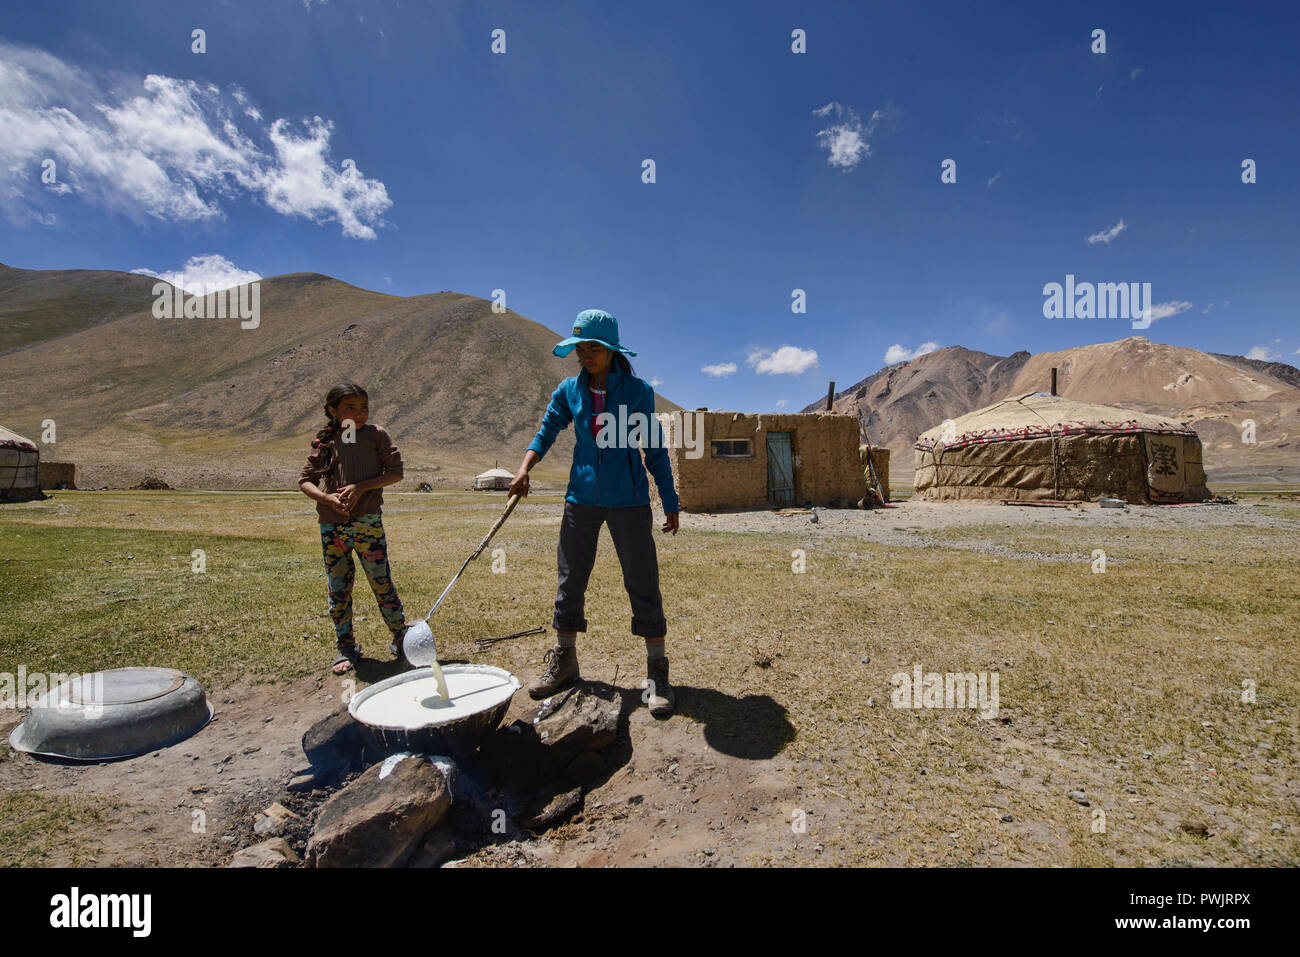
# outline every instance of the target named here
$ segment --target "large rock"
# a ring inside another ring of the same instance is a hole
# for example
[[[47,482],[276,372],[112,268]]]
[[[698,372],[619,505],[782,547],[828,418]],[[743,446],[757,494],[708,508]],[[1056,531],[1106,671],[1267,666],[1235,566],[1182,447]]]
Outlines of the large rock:
[[[523,822],[523,827],[534,832],[546,830],[562,823],[572,816],[583,804],[583,795],[580,786],[565,790],[557,788],[541,810]]]
[[[531,720],[539,741],[545,748],[544,775],[548,777],[557,775],[583,751],[604,749],[615,740],[621,707],[620,698],[604,698],[578,687],[561,699],[558,695],[550,700],[549,705],[545,702],[526,717],[525,721]]]
[[[419,850],[407,861],[406,866],[412,868],[437,868],[454,856],[457,845],[454,831],[444,822],[425,837]]]
[[[276,802],[264,809],[262,818],[254,824],[254,833],[261,837],[281,836],[290,822],[301,821],[301,817],[278,802]]]
[[[345,709],[334,713],[319,721],[304,734],[302,741],[303,752],[312,766],[312,772],[317,779],[346,774],[360,768],[363,762],[365,743],[355,721]]]
[[[526,791],[557,778],[583,753],[603,749],[615,741],[621,707],[619,697],[606,698],[577,686],[558,693],[537,706],[511,725],[497,732],[482,745],[480,756],[485,765],[502,785]]]
[[[424,756],[396,755],[372,767],[337,793],[322,807],[307,847],[306,858],[308,864],[320,867],[387,867],[400,865],[420,844],[425,835],[440,822],[453,802],[442,771]]]
[[[274,868],[287,867],[298,861],[298,857],[286,840],[277,837],[243,849],[236,853],[228,866],[232,868]]]
[[[576,783],[582,783],[596,779],[606,772],[605,762],[597,751],[587,750],[578,755],[568,764],[563,773],[565,778]]]

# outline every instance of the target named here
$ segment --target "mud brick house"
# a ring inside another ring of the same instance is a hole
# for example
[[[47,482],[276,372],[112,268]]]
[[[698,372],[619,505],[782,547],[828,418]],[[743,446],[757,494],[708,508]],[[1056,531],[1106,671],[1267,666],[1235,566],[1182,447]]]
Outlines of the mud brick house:
[[[832,507],[852,507],[864,496],[865,486],[859,453],[860,429],[855,416],[829,413],[751,414],[726,411],[698,411],[658,415],[668,441],[678,497],[683,511],[704,511],[727,508],[763,508],[808,504]]]

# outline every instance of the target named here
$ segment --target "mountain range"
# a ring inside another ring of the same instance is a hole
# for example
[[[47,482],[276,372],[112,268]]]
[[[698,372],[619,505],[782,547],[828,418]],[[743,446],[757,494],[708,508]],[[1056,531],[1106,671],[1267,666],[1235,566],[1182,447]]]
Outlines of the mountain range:
[[[55,443],[41,445],[45,460],[76,462],[81,487],[132,485],[151,475],[175,487],[248,489],[292,488],[314,432],[323,424],[323,396],[336,381],[357,381],[370,392],[371,419],[393,433],[406,464],[405,489],[421,482],[448,488],[465,488],[470,477],[494,465],[515,469],[557,383],[577,370],[576,359],[551,356],[557,333],[513,311],[495,312],[490,301],[449,291],[404,298],[371,291],[316,273],[287,274],[260,280],[256,328],[235,318],[157,318],[154,276],[95,270],[28,270],[0,265],[0,381],[5,385],[1,425],[39,441],[53,428]],[[834,410],[857,416],[874,442],[891,448],[894,485],[910,482],[914,440],[922,431],[1007,396],[1047,390],[1056,366],[1059,391],[1070,398],[1168,415],[1192,423],[1203,439],[1205,465],[1212,481],[1300,483],[1300,456],[1290,437],[1300,431],[1300,371],[1292,366],[1156,343],[1140,336],[1046,353],[999,356],[953,345],[879,370],[834,396]],[[565,483],[573,433],[566,431],[534,474],[543,483]],[[1242,441],[1247,419],[1254,422],[1254,443]],[[658,411],[680,407],[657,395]],[[823,409],[823,398],[802,411]]]
[[[952,346],[883,368],[833,396],[834,411],[856,415],[873,442],[891,448],[891,473],[907,475],[913,465],[913,442],[922,431],[1009,396],[1050,390],[1051,368],[1058,368],[1058,393],[1076,400],[1161,414],[1191,423],[1201,436],[1206,468],[1211,480],[1243,482],[1300,482],[1300,448],[1291,439],[1300,433],[1300,371],[1293,366],[1157,343],[1139,336],[1034,355],[1024,350],[1004,357]],[[1254,421],[1254,443],[1243,441],[1247,421]],[[805,412],[825,408],[825,398],[804,407]]]

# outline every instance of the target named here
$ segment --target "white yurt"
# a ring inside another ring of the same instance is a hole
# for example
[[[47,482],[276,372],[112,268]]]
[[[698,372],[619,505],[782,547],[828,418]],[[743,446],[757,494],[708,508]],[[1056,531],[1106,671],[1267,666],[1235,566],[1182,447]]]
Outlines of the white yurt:
[[[477,476],[474,481],[473,490],[507,490],[514,477],[513,473],[498,467],[494,467]]]
[[[7,429],[0,427],[0,501],[22,501],[43,497],[39,485],[39,451],[35,443]]]

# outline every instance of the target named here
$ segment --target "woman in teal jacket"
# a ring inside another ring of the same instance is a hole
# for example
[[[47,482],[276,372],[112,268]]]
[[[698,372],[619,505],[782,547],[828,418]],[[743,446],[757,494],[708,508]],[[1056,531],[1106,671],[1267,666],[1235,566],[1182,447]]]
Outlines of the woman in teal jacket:
[[[665,652],[666,623],[663,615],[646,466],[655,479],[665,513],[664,532],[677,533],[679,508],[669,458],[654,409],[654,388],[634,375],[626,356],[636,354],[620,346],[617,319],[602,310],[584,310],[576,318],[572,336],[554,346],[553,354],[563,357],[577,349],[581,372],[563,381],[554,392],[541,424],[510,486],[510,494],[528,495],[530,469],[546,455],[561,430],[574,423],[576,440],[557,552],[559,581],[553,623],[558,642],[546,655],[546,670],[527,685],[531,697],[541,699],[579,679],[575,635],[586,630],[585,591],[594,562],[601,524],[609,524],[632,608],[631,632],[644,638],[647,652],[647,699],[652,715],[669,716],[675,705]]]

